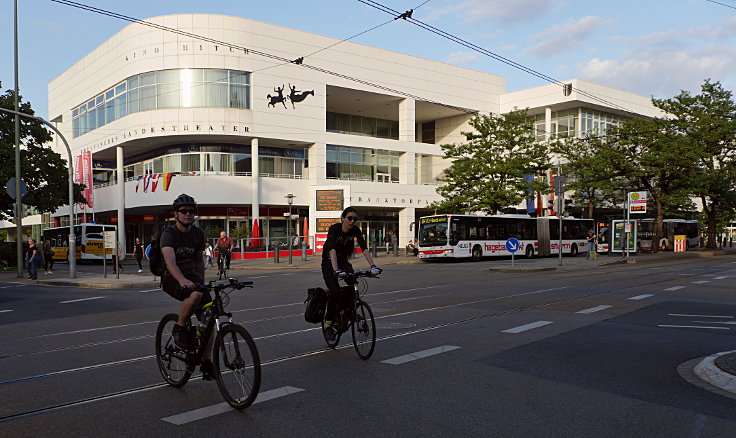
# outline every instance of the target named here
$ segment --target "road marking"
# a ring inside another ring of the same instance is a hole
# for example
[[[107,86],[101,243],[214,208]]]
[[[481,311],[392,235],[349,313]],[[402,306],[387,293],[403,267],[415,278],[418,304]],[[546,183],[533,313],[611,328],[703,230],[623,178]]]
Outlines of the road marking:
[[[595,307],[583,310],[582,310],[575,313],[582,314],[590,314],[607,309],[613,307],[610,305],[601,305]]]
[[[734,318],[734,316],[728,316],[710,315],[706,315],[686,314],[667,314],[670,316],[694,317],[718,318]]]
[[[160,288],[154,288],[156,289],[151,289],[147,290],[139,291],[139,293],[145,293],[157,291],[162,291],[162,289]]]
[[[554,323],[550,321],[538,321],[536,322],[527,324],[513,328],[501,331],[504,333],[512,333],[514,334],[519,333],[536,328],[548,325]]]
[[[695,284],[701,284],[708,283],[711,281],[707,280],[702,280],[693,282],[691,283]]]
[[[688,328],[707,329],[728,330],[730,329],[727,327],[720,327],[698,326],[694,326],[674,325],[658,325],[659,327],[674,328]]]
[[[177,425],[181,425],[227,412],[235,412],[228,404],[224,402],[164,418],[160,420]],[[287,386],[281,388],[259,393],[254,403],[255,404],[303,391],[305,389]]]
[[[628,300],[640,300],[648,298],[654,296],[653,294],[642,294],[644,295],[640,295],[628,298]]]
[[[674,286],[669,288],[663,289],[666,291],[676,291],[685,288],[685,286]]]
[[[692,273],[682,273],[678,275],[683,276],[693,276],[697,274]]]
[[[728,278],[728,276],[717,276],[719,277],[716,277],[713,279],[720,280]]]
[[[11,312],[14,310],[9,310],[9,309],[7,310],[0,310],[0,313],[4,313]]]
[[[736,325],[736,322],[730,321],[690,321],[693,323],[698,323],[717,324]]]
[[[59,302],[62,304],[73,303],[77,302],[93,300],[105,298],[103,296],[99,296],[97,297],[85,298],[81,299],[71,300]]]
[[[460,348],[460,347],[449,345],[445,345],[438,347],[434,348],[425,350],[396,357],[382,361],[382,363],[397,365],[420,359],[439,354],[454,350]]]
[[[8,288],[13,287],[20,287],[27,286],[27,284],[12,284],[14,285],[4,286],[0,287],[0,289]]]

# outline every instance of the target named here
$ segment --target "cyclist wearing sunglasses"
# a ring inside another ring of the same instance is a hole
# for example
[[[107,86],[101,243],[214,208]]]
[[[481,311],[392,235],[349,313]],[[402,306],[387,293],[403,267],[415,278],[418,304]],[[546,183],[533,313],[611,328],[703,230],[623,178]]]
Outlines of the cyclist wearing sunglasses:
[[[166,266],[166,270],[162,278],[162,289],[168,294],[181,302],[177,323],[172,332],[175,342],[180,348],[189,349],[191,342],[188,334],[183,327],[186,322],[197,308],[211,300],[210,296],[194,290],[198,284],[203,284],[205,279],[203,253],[205,245],[204,230],[194,225],[197,203],[191,196],[182,193],[173,203],[174,217],[176,221],[175,225],[167,227],[161,234],[160,243],[161,251]],[[206,372],[207,365],[203,361],[202,370],[206,373],[205,378],[209,377]],[[209,358],[210,347],[205,354],[205,358]],[[210,367],[212,362],[206,361]]]
[[[349,272],[354,272],[352,265],[347,261],[354,250],[354,242],[356,238],[366,260],[371,266],[371,273],[376,276],[382,271],[375,266],[373,259],[368,251],[365,239],[360,229],[357,225],[358,219],[357,210],[353,207],[348,207],[342,212],[341,222],[333,225],[329,228],[327,238],[323,248],[322,262],[321,266],[324,280],[329,293],[340,293],[338,278],[342,277]],[[335,311],[335,306],[339,300],[330,300],[327,311],[326,324],[327,336],[335,336],[334,330],[331,326],[331,321]]]

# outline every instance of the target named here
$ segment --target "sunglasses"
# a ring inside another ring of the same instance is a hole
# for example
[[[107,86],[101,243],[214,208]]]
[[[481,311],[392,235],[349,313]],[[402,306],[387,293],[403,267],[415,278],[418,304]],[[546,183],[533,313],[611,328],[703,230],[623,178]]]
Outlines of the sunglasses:
[[[358,220],[358,216],[347,216],[344,218],[351,222],[357,222]]]
[[[179,213],[187,215],[188,214],[194,214],[196,213],[196,209],[191,209],[183,208],[176,211],[179,212]]]

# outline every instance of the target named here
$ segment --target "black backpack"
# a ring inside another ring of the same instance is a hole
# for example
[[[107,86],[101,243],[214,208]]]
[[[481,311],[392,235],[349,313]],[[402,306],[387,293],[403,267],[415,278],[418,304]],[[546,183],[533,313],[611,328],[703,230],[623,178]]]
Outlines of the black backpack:
[[[151,246],[149,256],[149,266],[151,273],[155,276],[162,277],[166,271],[165,262],[161,251],[160,240],[163,232],[172,227],[168,227],[160,231],[159,231],[155,239],[151,242]]]
[[[308,289],[308,298],[305,300],[306,306],[304,317],[306,322],[311,323],[320,323],[324,317],[325,307],[327,299],[327,294],[325,290],[319,287],[317,288],[312,288]]]

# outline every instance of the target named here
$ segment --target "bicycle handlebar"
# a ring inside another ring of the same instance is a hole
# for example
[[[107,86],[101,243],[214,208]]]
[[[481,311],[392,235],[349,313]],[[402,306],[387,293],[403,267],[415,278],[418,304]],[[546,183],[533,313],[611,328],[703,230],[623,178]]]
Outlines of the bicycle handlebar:
[[[380,278],[379,277],[380,274],[373,275],[370,270],[359,270],[352,273],[346,272],[343,278],[344,279],[356,279],[360,277]]]
[[[239,290],[245,287],[253,287],[253,281],[248,281],[238,282],[236,278],[231,278],[226,282],[216,284],[213,280],[206,284],[198,284],[195,290],[200,291],[210,291],[208,290],[220,291],[224,289],[230,288]]]

